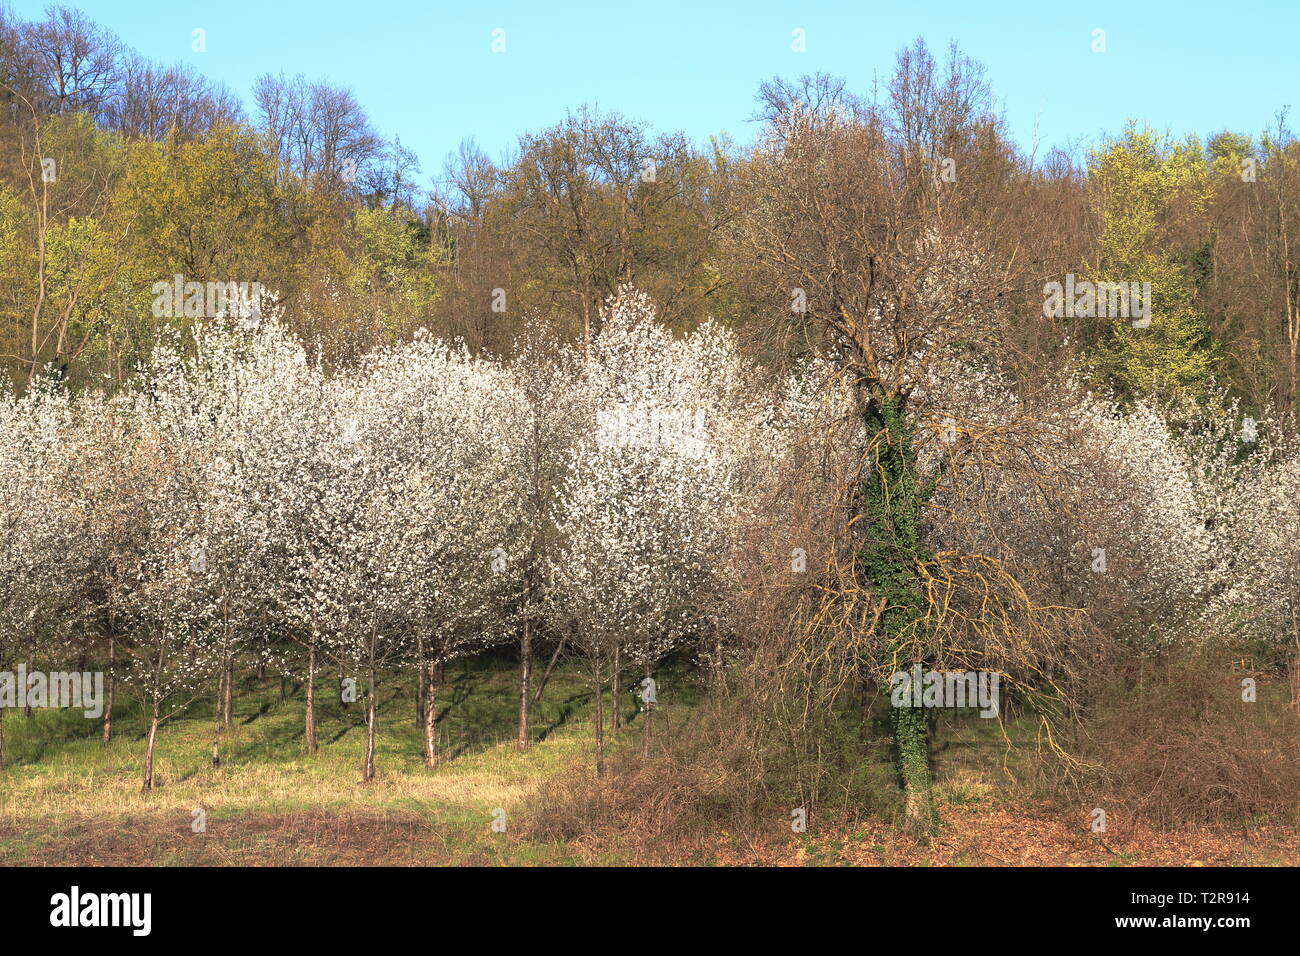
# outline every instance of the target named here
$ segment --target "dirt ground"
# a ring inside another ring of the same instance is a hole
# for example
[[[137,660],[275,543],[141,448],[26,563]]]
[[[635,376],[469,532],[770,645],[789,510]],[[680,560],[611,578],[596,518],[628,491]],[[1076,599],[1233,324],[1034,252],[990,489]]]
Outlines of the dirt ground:
[[[0,840],[7,848],[0,861],[8,865],[464,865],[638,862],[604,841],[599,852],[584,846],[539,846],[524,839],[427,819],[417,813],[313,810],[286,814],[250,814],[214,822],[201,834],[175,821],[145,817],[106,821],[88,817],[65,821],[38,834],[12,826],[0,827]],[[1068,820],[1043,806],[1001,804],[996,806],[940,805],[941,829],[927,845],[881,822],[819,832],[816,819],[809,820],[807,832],[743,837],[722,832],[715,841],[683,846],[681,855],[655,861],[660,863],[754,866],[1145,866],[1300,865],[1300,833],[1264,827],[1249,830],[1191,829],[1158,832],[1109,820],[1107,833],[1092,833],[1088,819]]]

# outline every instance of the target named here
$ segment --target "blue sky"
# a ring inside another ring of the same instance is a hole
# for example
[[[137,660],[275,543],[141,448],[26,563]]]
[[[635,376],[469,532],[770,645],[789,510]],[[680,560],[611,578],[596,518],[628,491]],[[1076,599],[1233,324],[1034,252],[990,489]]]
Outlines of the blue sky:
[[[247,98],[254,77],[268,71],[325,78],[352,89],[385,136],[398,136],[420,156],[425,180],[440,174],[445,156],[470,137],[496,158],[513,145],[521,131],[552,125],[569,108],[588,103],[646,121],[658,129],[682,130],[699,143],[724,130],[743,143],[753,138],[754,94],[761,79],[822,71],[845,77],[856,90],[888,76],[897,50],[920,34],[938,54],[955,38],[967,54],[983,62],[1013,134],[1021,144],[1084,148],[1131,117],[1173,132],[1207,134],[1226,128],[1254,134],[1270,123],[1278,109],[1300,99],[1300,4],[1293,0],[1257,4],[1199,0],[1078,4],[933,0],[917,5],[858,2],[588,2],[544,3],[538,0],[481,4],[399,0],[230,0],[208,3],[131,0],[84,0],[76,5],[144,54],[167,63],[185,61]],[[45,2],[10,0],[16,14],[39,17]],[[193,29],[206,30],[207,51],[191,51]],[[807,52],[792,51],[792,30],[805,30]],[[494,29],[505,30],[506,51],[491,52]],[[1093,53],[1093,29],[1105,30],[1105,53]]]

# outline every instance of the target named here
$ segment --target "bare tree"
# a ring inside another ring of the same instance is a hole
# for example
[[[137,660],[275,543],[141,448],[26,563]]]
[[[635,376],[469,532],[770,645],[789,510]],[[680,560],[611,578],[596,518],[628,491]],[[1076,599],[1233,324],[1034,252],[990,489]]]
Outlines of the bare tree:
[[[222,86],[212,83],[185,66],[163,68],[148,60],[133,54],[124,59],[120,69],[121,79],[103,107],[103,122],[106,127],[127,137],[159,142],[173,135],[181,139],[193,139],[203,135],[220,123],[232,123],[242,118],[242,110],[236,98]]]
[[[760,90],[769,135],[751,165],[752,204],[741,231],[743,246],[768,268],[769,280],[785,298],[794,322],[833,356],[843,379],[852,387],[863,426],[862,478],[846,507],[856,533],[839,597],[848,602],[823,614],[869,642],[878,677],[936,661],[944,628],[933,602],[969,572],[957,557],[936,551],[931,538],[929,506],[936,482],[919,468],[918,446],[936,415],[934,377],[996,361],[1000,318],[1014,288],[1016,253],[999,224],[998,200],[1017,169],[989,107],[990,95],[979,70],[954,50],[942,71],[920,40],[901,54],[883,103],[852,95],[830,77],[810,77],[796,85],[774,82]],[[898,705],[892,712],[909,817],[920,824],[932,819],[927,721],[921,708]]]
[[[50,8],[45,21],[34,24],[26,33],[26,41],[49,112],[59,113],[81,111],[96,114],[109,97],[117,80],[116,67],[122,48],[117,38],[76,9],[59,6]]]

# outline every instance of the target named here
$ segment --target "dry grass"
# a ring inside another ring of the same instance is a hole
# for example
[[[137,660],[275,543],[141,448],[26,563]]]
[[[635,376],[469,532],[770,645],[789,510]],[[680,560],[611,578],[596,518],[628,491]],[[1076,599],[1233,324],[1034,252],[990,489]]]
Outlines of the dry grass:
[[[1300,718],[1290,705],[1287,687],[1267,675],[1249,672],[1223,656],[1181,654],[1168,660],[1152,662],[1115,680],[1079,733],[1078,754],[1091,768],[1075,791],[1077,798],[1149,826],[1171,828],[1187,825],[1228,825],[1240,827],[1266,823],[1290,826],[1300,822]],[[1257,680],[1257,700],[1243,702],[1241,680],[1248,677]]]
[[[920,843],[895,825],[896,790],[887,744],[855,709],[841,715],[852,737],[822,736],[826,752],[810,758],[782,742],[779,728],[730,693],[665,708],[645,756],[637,718],[611,742],[608,775],[597,781],[580,673],[559,679],[545,737],[526,754],[516,753],[507,734],[480,736],[472,747],[448,730],[448,759],[436,771],[425,771],[405,699],[390,699],[381,721],[379,778],[367,786],[359,783],[361,734],[352,714],[328,713],[320,753],[310,758],[300,753],[301,707],[245,693],[219,770],[206,765],[211,725],[204,714],[167,727],[160,739],[160,787],[148,795],[139,792],[141,741],[129,718],[111,747],[61,732],[42,714],[26,729],[47,739],[0,775],[0,864],[189,865],[699,864],[1074,865],[1296,863],[1300,855],[1294,820],[1297,725],[1283,686],[1262,683],[1258,710],[1240,711],[1237,677],[1212,668],[1147,675],[1095,712],[1080,756],[1107,769],[1049,802],[1033,799],[1019,784],[1038,759],[1031,744],[1009,753],[998,722],[947,714],[938,721],[935,775],[942,827],[934,841]],[[455,726],[459,709],[507,699],[512,674],[503,669],[479,673],[443,722]],[[1108,832],[1092,834],[1088,814],[1095,805],[1108,808]],[[807,833],[791,832],[791,808],[807,808]],[[1006,727],[1022,744],[1032,741],[1031,721]],[[490,829],[496,807],[508,813],[505,834]],[[206,810],[206,833],[192,831],[193,810]]]

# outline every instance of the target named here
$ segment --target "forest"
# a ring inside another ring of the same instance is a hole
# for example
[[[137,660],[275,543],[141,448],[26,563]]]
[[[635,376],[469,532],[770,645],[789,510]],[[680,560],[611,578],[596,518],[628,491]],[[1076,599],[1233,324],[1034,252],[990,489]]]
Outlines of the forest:
[[[238,94],[187,67],[156,64],[75,8],[56,6],[34,21],[0,10],[0,859],[7,863],[1046,863],[1300,863],[1300,149],[1281,104],[1270,128],[1181,137],[1123,118],[1096,147],[1027,151],[1010,136],[987,71],[958,48],[913,40],[865,91],[825,73],[755,80],[756,143],[705,142],[581,103],[494,159],[469,140],[432,176],[334,80],[268,72]]]

